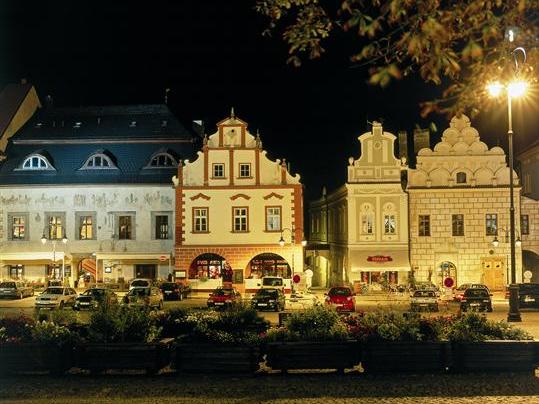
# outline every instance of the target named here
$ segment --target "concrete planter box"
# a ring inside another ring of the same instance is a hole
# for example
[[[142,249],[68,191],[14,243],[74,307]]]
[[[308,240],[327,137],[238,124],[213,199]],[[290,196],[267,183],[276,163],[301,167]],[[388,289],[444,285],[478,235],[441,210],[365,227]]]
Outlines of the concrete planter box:
[[[75,366],[95,373],[111,369],[136,370],[146,370],[147,373],[154,374],[171,363],[171,346],[173,339],[169,338],[153,343],[91,343],[82,345],[77,348]]]
[[[182,343],[175,346],[175,358],[172,366],[179,372],[200,373],[253,373],[259,369],[261,358],[259,346],[241,346],[216,344]]]
[[[335,369],[342,371],[347,368],[352,368],[360,363],[360,345],[355,341],[322,341],[320,342],[278,342],[266,344],[266,359],[267,365],[274,369],[279,369],[285,372],[289,370],[298,369]]]
[[[364,371],[367,373],[403,372],[442,372],[447,370],[450,362],[450,344],[446,342],[392,341],[377,341],[363,344],[361,361]]]
[[[23,343],[19,344],[8,344],[0,345],[0,375],[4,375],[16,373],[37,372],[47,371],[54,375],[60,375],[64,373],[73,366],[73,348],[70,346],[60,347],[52,345],[46,345],[38,343]]]
[[[482,342],[456,342],[452,343],[452,361],[451,370],[455,372],[531,372],[537,367],[538,363],[539,343],[534,341],[493,340]]]

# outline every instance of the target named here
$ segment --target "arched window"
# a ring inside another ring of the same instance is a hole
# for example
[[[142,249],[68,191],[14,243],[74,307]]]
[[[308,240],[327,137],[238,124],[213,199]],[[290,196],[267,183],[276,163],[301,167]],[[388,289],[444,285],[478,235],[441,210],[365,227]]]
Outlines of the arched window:
[[[164,152],[153,155],[150,161],[150,162],[146,168],[163,168],[176,167],[177,165],[175,158],[168,153]]]
[[[55,169],[52,166],[44,156],[36,154],[26,158],[23,163],[20,169],[25,170],[51,170]]]
[[[384,235],[395,235],[397,228],[397,215],[395,206],[391,203],[385,203],[383,210],[384,219],[383,226],[383,231]]]
[[[366,203],[361,206],[361,235],[370,235],[374,234],[374,210],[371,204]]]
[[[116,168],[110,157],[102,153],[96,153],[88,158],[85,163],[81,169],[114,169]]]
[[[456,183],[459,184],[464,184],[467,182],[467,178],[466,173],[462,172],[458,172],[456,176]]]

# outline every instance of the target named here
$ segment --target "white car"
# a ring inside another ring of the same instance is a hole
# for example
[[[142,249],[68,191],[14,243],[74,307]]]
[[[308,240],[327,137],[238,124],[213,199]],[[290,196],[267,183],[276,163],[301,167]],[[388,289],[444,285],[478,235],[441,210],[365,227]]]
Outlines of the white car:
[[[66,306],[71,306],[75,303],[77,296],[77,292],[73,288],[60,286],[50,286],[37,296],[35,303],[35,308],[38,309],[43,308],[56,309],[54,308],[62,309]]]
[[[136,278],[131,281],[129,288],[129,290],[133,290],[132,289],[137,287],[148,288],[152,286],[153,285],[153,281],[152,279],[144,278]]]
[[[299,309],[299,310],[321,305],[321,302],[315,294],[296,292],[291,294],[289,298],[286,298],[286,309]]]

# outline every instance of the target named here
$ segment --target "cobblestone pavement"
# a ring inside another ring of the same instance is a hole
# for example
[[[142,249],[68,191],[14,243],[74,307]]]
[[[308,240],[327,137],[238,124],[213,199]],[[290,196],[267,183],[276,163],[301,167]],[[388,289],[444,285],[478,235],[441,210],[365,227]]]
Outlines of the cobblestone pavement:
[[[539,379],[531,374],[415,375],[389,375],[369,376],[353,373],[344,375],[324,374],[292,374],[285,376],[279,374],[259,376],[183,375],[167,374],[151,377],[136,375],[72,375],[62,378],[54,378],[47,376],[22,376],[0,379],[0,402],[21,404],[32,403],[67,403],[71,404],[86,403],[157,403],[161,404],[176,403],[210,404],[215,403],[325,403],[386,403],[465,404],[470,403],[539,404]]]

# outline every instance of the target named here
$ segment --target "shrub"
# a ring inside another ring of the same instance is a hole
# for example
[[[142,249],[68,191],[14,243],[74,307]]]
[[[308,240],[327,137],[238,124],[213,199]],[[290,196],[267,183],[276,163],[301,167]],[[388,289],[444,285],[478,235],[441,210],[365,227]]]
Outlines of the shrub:
[[[42,312],[40,311],[36,313],[36,321],[42,322],[43,321],[48,321],[53,322],[57,324],[69,326],[74,326],[77,322],[77,317],[75,312],[71,310],[52,310],[48,312]]]
[[[48,345],[65,346],[73,346],[77,344],[79,340],[77,333],[72,331],[67,327],[50,321],[44,321],[40,322],[38,321],[33,325],[31,332],[33,341],[36,342]]]
[[[484,316],[477,313],[469,313],[454,318],[454,321],[448,326],[447,335],[447,339],[451,341],[466,342],[478,342],[488,340],[530,340],[534,338],[524,330],[514,327],[503,321],[496,322],[488,319]]]
[[[0,318],[0,344],[7,343],[15,343],[28,342],[32,340],[32,328],[34,325],[34,320],[24,315],[22,315],[15,317],[8,317]]]
[[[267,342],[276,341],[336,341],[349,339],[350,335],[347,326],[335,310],[322,306],[315,306],[304,311],[291,314],[285,323],[285,327],[272,328],[267,333],[266,338]]]

